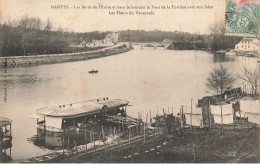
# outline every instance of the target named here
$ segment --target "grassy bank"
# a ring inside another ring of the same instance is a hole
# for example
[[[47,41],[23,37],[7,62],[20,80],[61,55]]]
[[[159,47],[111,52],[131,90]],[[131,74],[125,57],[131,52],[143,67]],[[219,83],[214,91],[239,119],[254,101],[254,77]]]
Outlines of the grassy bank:
[[[131,50],[131,48],[126,47],[122,48],[114,47],[114,48],[96,51],[88,52],[71,53],[65,54],[61,54],[43,55],[27,56],[7,57],[1,57],[0,60],[0,68],[18,67],[23,66],[31,66],[45,64],[61,63],[66,62],[71,62],[75,61],[86,60],[103,57],[109,56],[117,54],[126,52]]]
[[[145,142],[144,144],[142,140],[138,142],[132,144],[129,149],[126,145],[125,149],[116,149],[109,151],[105,154],[95,155],[94,157],[88,156],[84,156],[73,160],[67,159],[61,162],[86,162],[101,163],[105,162],[138,163],[142,162],[149,163],[167,163],[172,162],[177,163],[190,162],[202,162],[200,163],[209,162],[228,162],[233,160],[237,162],[260,162],[259,129],[252,129],[249,131],[242,131],[234,133],[233,132],[227,133],[221,136],[219,131],[214,132],[202,131],[198,131],[195,133],[181,133],[179,132],[174,134],[162,135],[154,140],[154,138],[151,138]]]

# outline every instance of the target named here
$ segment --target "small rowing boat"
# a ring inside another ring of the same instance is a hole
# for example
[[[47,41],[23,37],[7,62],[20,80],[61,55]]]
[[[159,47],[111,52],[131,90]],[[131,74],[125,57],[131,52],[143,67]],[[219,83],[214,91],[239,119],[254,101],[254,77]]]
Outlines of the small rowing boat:
[[[98,70],[92,70],[88,72],[90,73],[94,74],[92,73],[98,73]]]

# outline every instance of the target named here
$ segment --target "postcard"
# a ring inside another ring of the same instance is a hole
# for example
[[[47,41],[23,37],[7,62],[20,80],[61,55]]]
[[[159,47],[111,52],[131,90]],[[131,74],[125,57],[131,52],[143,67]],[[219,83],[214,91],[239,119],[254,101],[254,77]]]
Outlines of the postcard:
[[[1,150],[0,162],[7,163],[158,163],[260,163],[259,125],[260,115],[259,87],[260,77],[260,0],[102,0],[0,0],[0,146]]]

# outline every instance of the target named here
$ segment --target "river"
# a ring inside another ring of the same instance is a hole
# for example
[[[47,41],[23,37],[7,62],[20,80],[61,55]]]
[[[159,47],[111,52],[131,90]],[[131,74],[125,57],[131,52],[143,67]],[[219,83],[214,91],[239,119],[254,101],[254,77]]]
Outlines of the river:
[[[13,120],[12,129],[13,140],[12,157],[14,161],[48,153],[52,150],[34,145],[29,139],[37,133],[36,120],[28,117],[37,109],[48,106],[52,106],[66,104],[91,99],[101,98],[105,97],[129,100],[131,106],[128,107],[127,112],[130,116],[137,117],[138,112],[142,112],[142,116],[144,119],[147,112],[152,111],[152,115],[156,115],[157,107],[160,114],[163,107],[166,112],[171,111],[175,114],[179,111],[181,105],[189,105],[192,97],[194,104],[200,98],[207,95],[205,86],[206,78],[209,72],[220,63],[229,68],[231,72],[235,74],[240,72],[242,66],[256,67],[257,63],[257,59],[238,56],[216,56],[204,51],[198,51],[192,50],[188,51],[166,50],[155,50],[151,49],[137,49],[121,54],[92,60],[27,67],[1,69],[0,80],[0,110],[1,116],[7,117]],[[99,69],[99,74],[90,74],[87,72],[93,69]],[[237,81],[235,85],[241,85],[241,82]]]

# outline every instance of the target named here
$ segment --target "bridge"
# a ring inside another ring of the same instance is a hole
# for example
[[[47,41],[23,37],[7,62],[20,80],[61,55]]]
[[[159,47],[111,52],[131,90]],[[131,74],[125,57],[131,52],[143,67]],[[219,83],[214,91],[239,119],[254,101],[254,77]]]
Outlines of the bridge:
[[[132,43],[133,47],[139,47],[140,49],[144,49],[146,46],[147,48],[150,47],[154,49],[160,48],[161,50],[161,48],[166,49],[172,48],[173,47],[173,43],[172,40],[166,39],[165,39],[161,42],[136,42]]]

